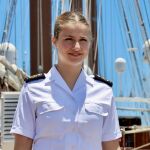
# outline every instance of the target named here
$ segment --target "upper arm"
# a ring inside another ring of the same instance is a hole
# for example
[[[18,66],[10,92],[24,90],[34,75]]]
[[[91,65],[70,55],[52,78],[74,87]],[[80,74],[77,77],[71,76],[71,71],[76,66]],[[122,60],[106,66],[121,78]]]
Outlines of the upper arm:
[[[33,140],[32,139],[18,134],[13,134],[15,135],[15,139],[14,150],[32,150],[32,146]]]
[[[10,133],[15,134],[17,134],[25,136],[30,138],[34,138],[35,135],[36,117],[35,105],[33,101],[31,100],[33,99],[32,96],[25,87],[23,87],[19,97],[18,103],[16,109],[14,116],[12,127]]]
[[[108,141],[102,142],[102,149],[105,150],[121,150],[119,144],[119,140],[117,139],[118,140]]]
[[[121,133],[120,129],[119,124],[118,116],[114,100],[112,97],[112,101],[111,105],[108,110],[108,114],[105,118],[104,116],[104,120],[102,132],[102,141],[111,141],[117,139],[121,137]]]

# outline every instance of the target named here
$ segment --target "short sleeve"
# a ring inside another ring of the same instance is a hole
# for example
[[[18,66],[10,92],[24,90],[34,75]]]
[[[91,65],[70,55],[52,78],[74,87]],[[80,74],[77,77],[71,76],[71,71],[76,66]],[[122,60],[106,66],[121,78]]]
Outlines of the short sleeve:
[[[18,103],[14,117],[12,127],[10,133],[13,133],[22,135],[30,138],[33,139],[35,135],[35,107],[32,101],[32,97],[29,93],[27,89],[26,85],[24,85],[21,91],[19,98]]]
[[[121,133],[119,125],[118,117],[116,108],[115,103],[113,98],[112,97],[112,102],[111,106],[109,110],[108,116],[105,117],[104,120],[103,128],[102,133],[102,141],[109,141],[117,139],[121,137]]]

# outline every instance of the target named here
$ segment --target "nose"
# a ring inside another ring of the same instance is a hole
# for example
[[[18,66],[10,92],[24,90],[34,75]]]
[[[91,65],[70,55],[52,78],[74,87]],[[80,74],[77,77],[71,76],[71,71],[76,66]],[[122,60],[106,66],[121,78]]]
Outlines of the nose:
[[[79,50],[80,48],[80,43],[79,42],[75,42],[74,50],[75,48],[75,50]]]

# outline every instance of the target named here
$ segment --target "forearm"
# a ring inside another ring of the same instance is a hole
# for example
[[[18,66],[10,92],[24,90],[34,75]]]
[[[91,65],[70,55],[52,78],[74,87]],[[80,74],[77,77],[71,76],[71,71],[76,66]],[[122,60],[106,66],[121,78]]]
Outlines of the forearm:
[[[116,140],[104,142],[102,144],[103,150],[121,150],[120,146],[119,145],[119,140],[118,139]]]
[[[15,134],[15,139],[14,150],[32,150],[32,146],[33,140],[27,137],[21,135]]]

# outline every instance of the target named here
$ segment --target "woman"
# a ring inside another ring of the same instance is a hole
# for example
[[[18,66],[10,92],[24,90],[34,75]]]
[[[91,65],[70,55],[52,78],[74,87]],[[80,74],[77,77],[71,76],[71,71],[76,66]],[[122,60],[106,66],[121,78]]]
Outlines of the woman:
[[[54,34],[52,41],[58,51],[58,64],[52,67],[50,71],[46,75],[42,75],[28,79],[22,89],[19,100],[14,119],[14,122],[11,131],[15,136],[15,150],[92,150],[120,150],[118,140],[121,136],[119,128],[118,121],[112,94],[112,88],[105,83],[88,76],[82,68],[84,59],[88,56],[92,37],[90,27],[84,16],[83,16],[78,12],[65,12],[57,18],[55,25]]]

